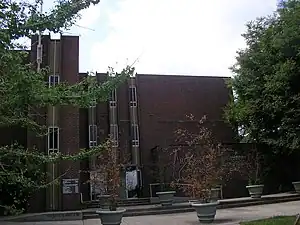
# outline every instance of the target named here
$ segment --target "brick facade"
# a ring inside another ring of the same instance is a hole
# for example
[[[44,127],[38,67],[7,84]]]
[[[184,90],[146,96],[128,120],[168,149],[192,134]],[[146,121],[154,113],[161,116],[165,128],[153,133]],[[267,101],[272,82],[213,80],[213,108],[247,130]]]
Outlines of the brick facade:
[[[58,150],[65,154],[69,153],[74,154],[82,148],[89,148],[91,135],[88,125],[96,125],[97,144],[105,140],[112,132],[119,143],[117,147],[122,155],[130,156],[129,165],[141,171],[142,197],[149,197],[149,184],[153,182],[154,178],[149,170],[154,167],[151,152],[156,146],[164,146],[170,142],[174,129],[180,124],[186,124],[186,115],[193,114],[196,118],[200,118],[205,114],[207,115],[215,135],[220,141],[229,143],[233,142],[234,133],[227,124],[223,123],[223,109],[229,99],[229,90],[226,85],[224,77],[211,77],[160,75],[147,75],[139,74],[116,89],[116,104],[110,101],[98,103],[93,114],[91,109],[80,109],[69,106],[56,106],[38,110],[42,116],[36,118],[41,124],[59,127],[59,145]],[[92,158],[90,161],[74,162],[63,162],[58,165],[49,165],[44,169],[49,172],[51,178],[63,175],[60,182],[36,194],[30,203],[30,211],[61,210],[70,210],[80,208],[80,196],[85,202],[91,199],[91,188],[87,181],[90,175],[85,172],[93,168]],[[58,75],[61,81],[74,84],[87,75],[79,72],[79,38],[74,36],[63,36],[58,40],[51,40],[49,36],[44,36],[42,40],[43,46],[43,62],[42,67],[50,66],[50,75]],[[23,142],[28,147],[35,146],[43,152],[48,153],[49,138],[37,138],[28,132],[16,135],[21,139],[28,135]],[[62,179],[79,179],[79,193],[62,193]],[[35,63],[37,37],[32,38],[31,61]],[[97,82],[103,82],[108,78],[106,73],[96,73]]]

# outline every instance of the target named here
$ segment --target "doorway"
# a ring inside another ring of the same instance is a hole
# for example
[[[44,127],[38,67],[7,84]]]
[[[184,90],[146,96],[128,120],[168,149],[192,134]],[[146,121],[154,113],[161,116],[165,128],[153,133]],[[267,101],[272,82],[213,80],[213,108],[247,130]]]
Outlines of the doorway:
[[[125,178],[126,186],[126,195],[127,199],[133,199],[140,198],[141,196],[141,189],[142,185],[141,178],[141,170],[139,169],[135,166],[131,166],[126,168],[126,180]]]

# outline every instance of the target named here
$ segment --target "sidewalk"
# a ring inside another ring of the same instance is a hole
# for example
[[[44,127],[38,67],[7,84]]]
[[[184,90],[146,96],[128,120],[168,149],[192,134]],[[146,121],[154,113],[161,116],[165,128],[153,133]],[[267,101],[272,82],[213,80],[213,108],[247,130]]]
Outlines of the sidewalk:
[[[292,202],[254,206],[245,207],[226,209],[218,209],[215,221],[213,224],[232,225],[238,225],[242,221],[247,221],[266,218],[274,216],[283,215],[295,215],[300,213],[300,201],[294,201]],[[163,215],[142,216],[134,217],[124,217],[122,225],[198,225],[199,223],[195,212],[188,213],[173,214]],[[99,225],[100,223],[99,219],[88,219],[90,220],[78,221],[66,221],[30,222],[0,222],[0,225]]]
[[[60,211],[37,213],[27,214],[23,214],[18,216],[6,217],[1,217],[0,221],[21,222],[29,222],[52,221],[73,221],[77,220],[80,221],[90,219],[98,219],[98,216],[96,212],[99,208],[91,208],[82,210],[74,211]],[[218,209],[231,208],[244,207],[258,205],[262,205],[279,203],[295,201],[300,201],[300,195],[293,193],[280,193],[278,194],[261,196],[263,197],[260,199],[254,199],[249,197],[230,199],[224,199],[219,201]],[[148,205],[125,206],[126,210],[123,217],[145,216],[165,214],[177,214],[181,213],[194,212],[194,210],[188,202],[184,202],[180,203],[175,203],[171,206],[163,207],[159,204],[159,205],[152,204]]]

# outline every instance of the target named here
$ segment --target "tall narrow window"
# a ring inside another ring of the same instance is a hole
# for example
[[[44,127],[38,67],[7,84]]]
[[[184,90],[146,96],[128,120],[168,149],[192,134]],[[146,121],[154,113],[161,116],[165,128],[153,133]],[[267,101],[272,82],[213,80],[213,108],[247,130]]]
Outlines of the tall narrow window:
[[[110,127],[110,132],[112,141],[113,147],[118,147],[118,125],[114,124],[111,124]]]
[[[132,124],[131,129],[132,127],[132,133],[131,131],[132,135],[132,146],[135,147],[139,147],[139,132],[138,125],[136,124]]]
[[[60,76],[58,75],[50,75],[48,79],[50,80],[48,80],[49,86],[49,87],[52,86],[58,85],[60,82]]]
[[[97,146],[97,125],[89,125],[89,146],[90,148],[96,146]]]
[[[91,102],[90,107],[91,109],[95,109],[95,108],[97,104],[97,102],[94,98]]]
[[[48,127],[48,154],[55,153],[57,153],[59,150],[59,128],[54,126],[50,126],[52,127]]]
[[[137,105],[137,95],[136,88],[135,86],[131,86],[129,89],[129,94],[130,106],[132,107],[136,107]]]
[[[116,107],[117,103],[117,94],[116,89],[114,89],[111,94],[110,101],[109,100],[110,106],[111,107]]]

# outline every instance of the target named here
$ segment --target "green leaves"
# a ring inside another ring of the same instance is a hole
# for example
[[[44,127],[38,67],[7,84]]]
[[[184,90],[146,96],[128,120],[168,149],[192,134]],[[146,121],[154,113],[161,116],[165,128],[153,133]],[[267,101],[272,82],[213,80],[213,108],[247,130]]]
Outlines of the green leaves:
[[[283,3],[273,15],[255,20],[248,23],[246,33],[243,35],[248,46],[243,50],[239,51],[236,59],[236,63],[232,69],[234,76],[231,84],[235,94],[235,101],[229,104],[226,110],[227,120],[236,127],[242,127],[246,133],[247,141],[254,142],[264,143],[269,145],[280,151],[284,149],[288,151],[299,149],[300,145],[299,126],[300,119],[299,108],[300,104],[299,100],[300,88],[300,59],[299,55],[300,45],[300,0],[290,0]]]
[[[80,17],[79,12],[93,5],[99,4],[100,0],[61,0],[57,1],[55,5],[48,12],[40,13],[40,0],[35,3],[27,1],[15,1],[1,0],[0,5],[0,39],[2,43],[6,46],[11,46],[13,40],[17,40],[21,37],[29,37],[34,34],[38,31],[48,31],[59,32],[65,29],[69,29],[77,20]]]
[[[112,90],[132,76],[134,72],[134,67],[128,66],[120,73],[116,73],[111,67],[108,72],[110,76],[106,82],[99,84],[94,76],[89,76],[80,83],[73,85],[63,83],[49,88],[46,82],[48,78],[49,72],[46,68],[37,73],[33,65],[29,63],[29,55],[24,46],[15,42],[22,37],[30,37],[38,31],[49,31],[58,32],[70,28],[80,16],[80,11],[100,2],[100,0],[58,0],[49,12],[40,13],[40,0],[34,1],[0,0],[0,94],[1,98],[0,105],[0,127],[8,127],[17,126],[25,128],[39,136],[45,135],[47,130],[45,126],[41,125],[38,121],[46,115],[41,113],[37,109],[53,105],[71,105],[86,108],[95,102],[106,101]],[[83,150],[74,155],[46,155],[39,150],[26,148],[16,144],[0,147],[0,215],[12,213],[19,213],[26,209],[28,197],[38,189],[47,187],[50,181],[46,182],[46,174],[42,167],[49,163],[55,163],[65,160],[79,160],[86,159],[93,155],[97,155],[102,150],[107,148],[108,144],[104,143],[90,150]]]

